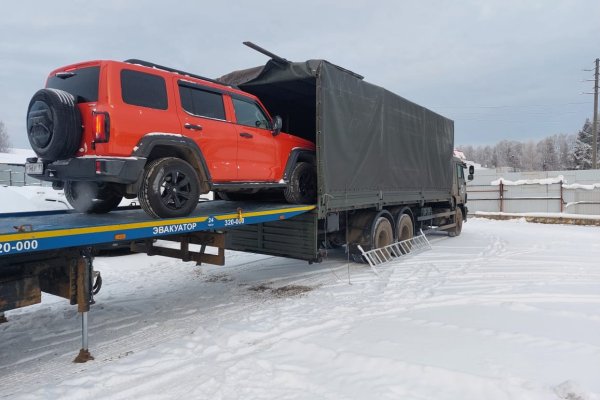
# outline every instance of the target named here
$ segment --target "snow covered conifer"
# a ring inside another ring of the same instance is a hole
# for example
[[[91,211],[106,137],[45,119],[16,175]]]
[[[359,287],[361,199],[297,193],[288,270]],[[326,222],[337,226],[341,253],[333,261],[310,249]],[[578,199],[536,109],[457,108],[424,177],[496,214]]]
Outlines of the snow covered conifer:
[[[590,169],[592,162],[592,144],[593,140],[592,135],[592,124],[589,119],[586,119],[583,127],[578,133],[574,148],[573,155],[575,165],[577,169]]]

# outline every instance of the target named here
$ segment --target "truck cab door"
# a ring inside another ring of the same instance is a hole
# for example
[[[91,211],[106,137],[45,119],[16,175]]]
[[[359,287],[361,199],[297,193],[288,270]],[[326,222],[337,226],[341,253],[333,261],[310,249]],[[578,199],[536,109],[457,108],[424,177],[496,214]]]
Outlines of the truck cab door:
[[[460,204],[466,203],[466,182],[464,172],[464,165],[461,163],[455,163],[455,181],[457,185],[458,193],[459,198],[460,196]]]

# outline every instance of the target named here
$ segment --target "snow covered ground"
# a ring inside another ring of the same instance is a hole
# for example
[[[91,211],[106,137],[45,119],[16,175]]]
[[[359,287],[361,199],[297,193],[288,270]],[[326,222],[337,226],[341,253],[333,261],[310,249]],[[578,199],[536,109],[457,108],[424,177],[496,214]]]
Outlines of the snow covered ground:
[[[13,186],[0,186],[0,213],[6,213],[28,211],[51,210],[65,210],[71,208],[64,195],[63,191],[56,191],[51,187],[29,186],[23,186],[19,187]]]
[[[442,399],[555,399],[588,400],[600,397],[600,228],[471,219],[460,237],[431,236],[434,249],[382,267],[379,278],[366,265],[346,264],[343,254],[332,254],[328,260],[316,265],[274,257],[228,252],[225,267],[200,266],[164,258],[133,255],[96,258],[95,266],[102,271],[105,284],[90,314],[90,348],[96,360],[83,365],[70,363],[80,347],[79,322],[75,307],[56,297],[44,295],[42,304],[6,313],[10,323],[0,325],[0,398],[49,399],[57,398],[130,399]]]

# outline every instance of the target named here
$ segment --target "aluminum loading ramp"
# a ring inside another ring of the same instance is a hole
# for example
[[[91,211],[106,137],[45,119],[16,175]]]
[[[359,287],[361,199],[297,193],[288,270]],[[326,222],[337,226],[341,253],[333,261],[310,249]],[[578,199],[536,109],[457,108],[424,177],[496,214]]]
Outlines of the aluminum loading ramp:
[[[273,221],[289,219],[314,209],[315,205],[304,205],[298,206],[285,203],[265,203],[214,201],[208,201],[200,204],[190,216],[173,219],[153,219],[140,209],[117,210],[107,214],[84,214],[65,211],[0,214],[0,257],[67,248],[92,246],[105,243],[125,242],[212,230],[230,228]]]

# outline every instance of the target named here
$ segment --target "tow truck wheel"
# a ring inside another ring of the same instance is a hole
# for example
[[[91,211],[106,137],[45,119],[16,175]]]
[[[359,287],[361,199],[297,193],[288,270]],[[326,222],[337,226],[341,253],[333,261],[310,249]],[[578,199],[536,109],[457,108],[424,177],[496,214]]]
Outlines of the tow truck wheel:
[[[458,208],[457,206],[455,220],[456,218],[456,226],[451,229],[453,230],[448,231],[449,236],[452,237],[458,236],[461,234],[463,222],[463,217],[462,210],[459,206]]]
[[[107,213],[116,208],[121,201],[123,196],[118,193],[110,184],[87,181],[66,181],[64,188],[65,196],[70,205],[77,211],[90,214],[91,213],[96,214]]]
[[[191,165],[182,159],[171,157],[156,159],[149,163],[145,168],[138,196],[142,209],[150,215],[156,218],[171,218],[187,216],[196,208],[200,194],[198,174]]]
[[[288,185],[284,192],[285,199],[288,203],[297,204],[310,204],[316,202],[317,190],[317,179],[315,167],[311,163],[303,162],[298,162],[291,173]]]

